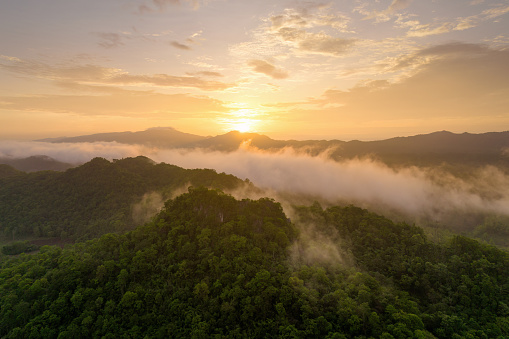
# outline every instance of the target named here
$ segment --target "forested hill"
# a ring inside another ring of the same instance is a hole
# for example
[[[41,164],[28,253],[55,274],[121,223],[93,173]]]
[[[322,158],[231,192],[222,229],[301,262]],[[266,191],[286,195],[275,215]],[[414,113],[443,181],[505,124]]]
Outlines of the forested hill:
[[[224,189],[231,189],[245,182],[233,176],[205,169],[188,170],[164,163],[156,164],[146,157],[136,157],[110,162],[102,158],[96,158],[86,164],[63,172],[47,171],[28,173],[19,172],[7,166],[0,167],[0,233],[10,238],[31,235],[83,239],[94,237],[107,233],[132,229],[137,221],[133,209],[134,204],[142,202],[141,210],[153,208],[149,197],[142,201],[143,195],[157,190],[163,199],[169,197],[172,191],[185,185],[203,186]]]
[[[428,241],[420,228],[396,223],[357,207],[334,207],[324,210],[318,205],[298,208],[292,224],[279,204],[269,199],[239,201],[217,191],[198,188],[167,202],[160,214],[149,223],[125,234],[111,234],[63,249],[46,246],[37,254],[12,257],[0,262],[0,338],[88,338],[92,337],[115,338],[359,338],[507,338],[509,334],[509,261],[507,253],[463,237],[455,237],[446,243],[436,244]]]

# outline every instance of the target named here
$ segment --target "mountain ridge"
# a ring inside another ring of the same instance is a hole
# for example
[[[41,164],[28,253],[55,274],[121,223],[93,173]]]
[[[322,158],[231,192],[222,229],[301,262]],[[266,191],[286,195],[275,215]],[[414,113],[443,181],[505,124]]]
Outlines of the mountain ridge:
[[[143,144],[147,146],[160,147],[176,147],[199,141],[208,137],[205,137],[179,131],[171,127],[161,127],[157,128],[152,128],[142,131],[133,132],[129,131],[121,132],[117,132],[101,133],[71,137],[63,137],[40,139],[35,141],[58,143],[62,143],[67,142],[71,143],[76,142],[111,142],[115,141],[120,143],[131,144]]]
[[[438,147],[440,152],[455,152],[462,151],[468,147],[479,152],[483,151],[488,147],[509,147],[509,131],[497,132],[473,133],[466,132],[462,133],[455,133],[443,130],[424,134],[368,141],[353,140],[345,141],[336,139],[320,140],[301,140],[289,139],[285,140],[275,139],[260,133],[244,133],[237,131],[233,131],[214,136],[201,136],[179,131],[171,127],[166,128],[151,128],[144,131],[132,132],[128,131],[124,132],[101,133],[71,137],[64,137],[40,139],[35,141],[56,143],[69,142],[109,142],[114,141],[129,144],[138,144],[161,147],[180,148],[211,148],[217,150],[235,150],[242,142],[250,140],[252,146],[263,149],[280,148],[289,146],[298,147],[320,144],[339,145],[354,149],[360,145],[367,146],[373,146],[377,149],[384,149],[388,147],[400,147],[400,151],[409,147],[409,151],[422,150],[427,150],[433,147]],[[406,147],[401,147],[398,143],[404,143]],[[157,138],[163,139],[156,142]]]
[[[447,131],[438,131],[432,133],[370,141],[353,140],[349,141],[334,140],[276,140],[262,134],[233,131],[212,137],[203,137],[180,132],[172,128],[160,128],[137,132],[127,132],[99,134],[69,138],[43,139],[47,142],[82,142],[115,141],[120,143],[139,144],[152,147],[186,149],[199,149],[207,151],[234,152],[247,142],[250,147],[264,151],[277,152],[287,148],[292,148],[299,152],[314,156],[325,153],[333,160],[340,161],[357,158],[372,158],[391,166],[414,166],[427,167],[445,164],[456,166],[473,166],[491,165],[506,168],[509,163],[509,131],[501,132],[489,132],[477,134],[471,133],[455,133]],[[133,135],[137,137],[129,139]],[[158,136],[162,139],[157,141]]]

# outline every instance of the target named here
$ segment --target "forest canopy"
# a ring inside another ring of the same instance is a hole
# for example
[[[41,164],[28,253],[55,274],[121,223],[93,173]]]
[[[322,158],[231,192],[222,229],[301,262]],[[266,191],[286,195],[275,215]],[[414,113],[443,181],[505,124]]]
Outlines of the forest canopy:
[[[176,166],[163,163],[157,164],[145,157],[140,157],[109,161],[103,158],[96,158],[81,166],[69,169],[65,172],[45,171],[26,173],[15,170],[6,165],[0,165],[0,235],[14,239],[25,236],[74,238],[85,240],[111,232],[122,232],[133,229],[138,223],[132,209],[134,204],[140,202],[145,194],[155,191],[164,198],[170,198],[174,190],[186,186],[202,186],[223,189],[231,189],[245,183],[236,177],[223,173],[219,174],[210,169],[197,169],[187,170]]]
[[[0,282],[0,336],[8,338],[52,337],[161,337],[219,338],[223,337],[308,338],[506,338],[509,334],[509,259],[506,252],[459,235],[443,243],[434,243],[428,240],[422,229],[411,225],[397,223],[355,206],[322,208],[319,204],[298,207],[291,221],[273,199],[238,200],[217,190],[191,188],[189,192],[167,201],[164,208],[152,221],[124,234],[106,234],[99,238],[64,248],[45,246],[36,254],[5,258],[1,261]],[[327,244],[333,244],[345,260],[305,258],[306,243],[312,239],[316,241],[327,239]]]

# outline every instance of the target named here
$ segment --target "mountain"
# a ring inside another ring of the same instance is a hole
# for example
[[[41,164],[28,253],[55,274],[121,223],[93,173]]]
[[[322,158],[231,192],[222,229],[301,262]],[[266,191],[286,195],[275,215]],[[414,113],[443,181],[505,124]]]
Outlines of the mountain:
[[[20,171],[28,172],[32,172],[48,170],[59,171],[64,171],[75,166],[75,165],[68,163],[58,161],[48,156],[44,155],[35,155],[25,158],[20,158],[0,157],[0,164],[4,164],[9,165],[16,169]]]
[[[272,139],[267,136],[254,133],[243,133],[236,131],[232,131],[225,134],[212,137],[187,145],[188,147],[209,149],[209,150],[230,152],[237,150],[242,143],[248,141],[251,146],[261,149],[278,149],[286,146],[286,142]]]
[[[243,142],[249,141],[251,146],[264,150],[279,150],[285,147],[291,147],[315,154],[332,149],[334,159],[347,159],[355,157],[373,156],[390,161],[394,161],[396,157],[408,157],[413,160],[417,160],[421,157],[444,161],[449,157],[453,160],[472,157],[476,159],[486,159],[492,161],[496,158],[504,159],[508,157],[505,150],[509,149],[509,131],[477,134],[466,133],[458,134],[445,131],[406,137],[399,137],[383,140],[374,141],[306,140],[276,140],[264,135],[234,131],[212,137],[204,137],[180,132],[172,128],[157,128],[139,132],[126,132],[97,134],[66,138],[43,139],[39,141],[54,142],[81,142],[112,141],[130,144],[139,144],[164,148],[200,148],[212,150],[229,152],[237,150]]]
[[[146,157],[136,157],[109,162],[105,159],[97,158],[81,166],[62,172],[46,171],[13,175],[12,169],[4,168],[5,175],[0,175],[0,230],[4,236],[12,238],[26,236],[56,236],[86,239],[110,232],[127,231],[145,218],[152,216],[162,205],[162,201],[170,197],[175,189],[193,185],[227,189],[232,189],[246,183],[234,176],[205,169],[188,170],[164,163],[156,164]]]
[[[124,234],[106,234],[100,238],[66,247],[45,246],[37,253],[0,260],[0,338],[56,337],[73,338],[428,338],[507,338],[509,334],[509,255],[505,252],[460,236],[438,244],[428,240],[422,229],[415,226],[398,223],[360,208],[333,206],[324,210],[317,204],[298,207],[291,223],[279,204],[271,199],[239,200],[218,191],[196,188],[167,202],[159,214],[150,222]]]
[[[385,140],[364,142],[360,141],[350,141],[343,144],[332,153],[331,157],[337,160],[358,157],[372,157],[391,166],[420,166],[431,167],[445,164],[462,168],[470,166],[479,166],[492,165],[506,168],[509,164],[509,132],[494,132],[478,134],[463,133],[459,134],[444,131],[427,134],[405,137],[398,137]]]
[[[438,166],[442,169],[454,175],[468,176],[472,169],[491,165],[509,173],[509,131],[477,134],[466,133],[458,134],[444,131],[427,134],[374,141],[306,140],[278,140],[256,133],[243,133],[234,131],[212,137],[202,137],[179,132],[171,128],[165,128],[134,132],[110,133],[69,138],[43,139],[48,142],[68,142],[115,141],[121,143],[133,143],[162,148],[199,149],[211,151],[232,152],[237,150],[245,143],[255,148],[270,152],[276,152],[286,148],[294,148],[297,152],[315,156],[321,154],[325,154],[333,160],[342,161],[357,158],[371,158],[394,168],[413,166],[428,168]]]
[[[509,132],[494,132],[479,134],[473,134],[467,133],[457,134],[445,131],[406,137],[398,137],[385,140],[364,142],[360,141],[352,141],[345,143],[344,148],[345,152],[351,154],[366,154],[370,153],[385,154],[395,153],[402,154],[425,154],[429,153],[442,154],[457,154],[461,153],[470,154],[500,153],[501,150],[509,147]]]
[[[206,137],[181,132],[170,127],[165,128],[152,128],[144,131],[132,132],[125,132],[103,133],[71,137],[52,138],[37,140],[39,141],[57,143],[95,142],[115,142],[127,144],[138,144],[152,147],[171,148],[180,147],[206,139]]]

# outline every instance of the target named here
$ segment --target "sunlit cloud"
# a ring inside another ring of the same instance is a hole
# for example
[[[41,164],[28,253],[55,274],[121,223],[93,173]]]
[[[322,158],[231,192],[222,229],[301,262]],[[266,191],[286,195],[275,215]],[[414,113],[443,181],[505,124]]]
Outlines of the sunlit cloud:
[[[331,11],[331,5],[309,3],[302,7],[288,8],[265,19],[263,24],[252,33],[252,41],[239,44],[231,49],[237,54],[252,55],[267,57],[311,55],[342,56],[348,53],[353,45],[357,42],[357,39],[345,36],[354,33],[347,24],[351,21],[345,14]]]
[[[101,40],[98,44],[100,46],[106,48],[113,48],[118,47],[124,45],[123,39],[125,38],[121,35],[122,34],[107,32],[100,32],[94,34],[99,37]]]
[[[30,8],[12,1],[2,7],[1,33],[3,50],[0,59],[1,124],[11,123],[13,112],[54,112],[84,116],[141,116],[154,117],[160,114],[176,115],[201,109],[213,119],[219,114],[229,113],[234,103],[247,102],[270,113],[271,120],[262,120],[257,127],[295,138],[309,138],[308,131],[319,137],[322,129],[352,131],[368,126],[377,133],[409,133],[403,126],[422,124],[424,132],[446,128],[438,124],[433,128],[429,122],[438,117],[468,120],[485,116],[484,121],[505,121],[506,87],[501,78],[506,68],[500,56],[508,48],[509,42],[504,30],[509,12],[508,1],[453,0],[433,2],[433,7],[409,0],[334,2],[309,1],[269,2],[201,0],[145,0],[96,2],[85,10],[82,2],[72,4],[49,0],[40,8]],[[203,124],[196,117],[195,126],[209,126],[210,118]],[[341,138],[343,134],[328,132],[326,136]],[[63,5],[66,11],[66,16],[56,15]],[[492,125],[491,129],[501,129],[500,124]],[[385,127],[375,130],[375,122]],[[225,125],[215,126],[213,134]],[[188,120],[185,125],[196,131]],[[391,129],[389,121],[399,130]],[[112,108],[119,99],[118,109]]]
[[[207,91],[222,91],[235,85],[216,81],[205,80],[195,76],[176,76],[165,74],[139,75],[129,73],[121,69],[104,67],[90,64],[73,64],[61,66],[51,65],[41,62],[29,60],[11,59],[3,58],[4,62],[0,62],[0,69],[14,73],[32,76],[51,80],[66,81],[72,81],[92,84],[123,85],[142,85],[146,84],[156,86],[167,87],[195,88]]]
[[[334,37],[321,33],[313,34],[308,32],[298,43],[298,48],[302,51],[321,54],[339,56],[346,54],[349,51],[350,47],[354,45],[356,41],[355,39],[349,39]]]
[[[474,44],[451,43],[425,48],[397,61],[393,67],[395,71],[413,70],[407,75],[394,82],[383,80],[364,81],[348,90],[329,89],[320,97],[308,100],[307,105],[299,103],[289,103],[279,106],[291,108],[289,112],[293,119],[309,117],[310,122],[320,116],[325,121],[335,122],[339,124],[355,125],[359,128],[359,124],[368,125],[370,121],[382,127],[384,120],[391,121],[396,126],[396,120],[415,119],[422,121],[423,117],[427,119],[437,118],[486,119],[486,115],[496,116],[503,121],[508,120],[509,93],[509,51],[492,49],[484,45]]]
[[[190,4],[193,9],[199,9],[204,2],[203,0],[149,0],[138,6],[138,13],[143,14],[154,12],[161,12],[167,9],[168,6],[177,5]]]
[[[481,23],[488,20],[497,18],[509,12],[509,6],[505,5],[499,5],[499,6],[492,8],[487,9],[481,12],[480,14],[463,18],[458,19],[457,24],[454,29],[457,30],[463,30],[475,27]]]
[[[207,77],[223,77],[224,75],[218,72],[210,71],[200,71],[196,72],[189,72],[186,74],[193,76],[195,75]]]
[[[385,9],[380,11],[370,11],[366,9],[368,3],[365,3],[357,7],[355,10],[356,11],[364,15],[364,20],[374,19],[377,23],[389,21],[394,14],[405,9],[410,6],[413,0],[393,0],[389,6]]]
[[[135,116],[154,117],[171,114],[177,116],[193,114],[200,115],[229,111],[221,101],[204,96],[194,96],[186,94],[163,94],[146,91],[115,91],[109,94],[93,95],[44,95],[9,97],[0,95],[0,109],[12,111],[47,112],[99,116]]]
[[[173,41],[169,44],[172,46],[178,49],[185,50],[190,50],[191,48],[190,46],[180,43],[176,41]]]
[[[407,32],[407,36],[412,37],[423,37],[433,35],[437,35],[447,33],[453,30],[454,26],[452,23],[445,22],[437,26],[428,24],[424,25],[417,24],[413,27]]]
[[[395,22],[398,27],[408,28],[407,36],[412,37],[422,37],[445,34],[454,31],[460,31],[470,29],[476,27],[486,21],[496,19],[501,16],[507,14],[509,11],[509,6],[500,4],[496,6],[482,11],[481,13],[469,16],[447,19],[439,21],[435,21],[432,23],[422,23],[418,20],[399,15],[397,20]]]
[[[288,73],[285,71],[277,68],[273,65],[263,60],[252,60],[248,62],[248,65],[252,67],[253,71],[264,74],[271,77],[275,79],[284,79],[288,77]]]

